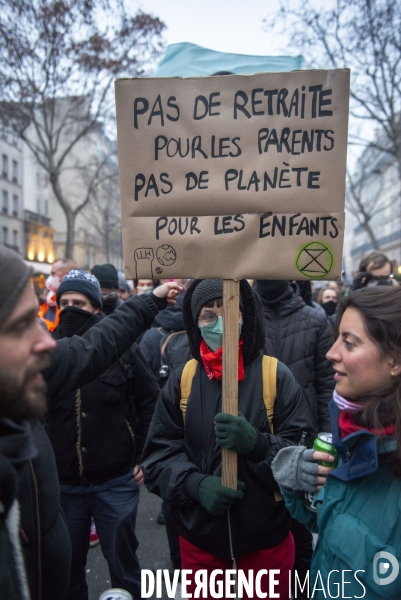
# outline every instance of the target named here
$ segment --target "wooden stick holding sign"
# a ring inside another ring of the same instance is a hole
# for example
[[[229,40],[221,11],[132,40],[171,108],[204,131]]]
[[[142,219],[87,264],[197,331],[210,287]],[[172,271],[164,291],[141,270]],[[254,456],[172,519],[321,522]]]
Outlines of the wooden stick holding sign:
[[[237,416],[238,414],[238,339],[240,284],[239,281],[225,279],[223,282],[223,312],[224,316],[223,339],[223,363],[222,386],[222,412]],[[222,447],[222,481],[223,485],[232,489],[237,489],[237,453]]]

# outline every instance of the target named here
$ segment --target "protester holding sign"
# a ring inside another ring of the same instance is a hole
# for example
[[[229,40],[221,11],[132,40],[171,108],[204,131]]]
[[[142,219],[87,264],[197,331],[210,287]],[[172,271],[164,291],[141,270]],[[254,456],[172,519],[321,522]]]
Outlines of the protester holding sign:
[[[279,482],[288,508],[293,516],[319,534],[309,578],[310,596],[319,600],[339,594],[338,589],[343,589],[342,597],[378,599],[385,598],[400,598],[401,534],[401,429],[401,288],[377,286],[356,291],[345,300],[339,312],[340,323],[337,340],[326,355],[333,364],[336,387],[330,406],[333,428],[333,443],[340,456],[340,465],[333,471],[328,467],[318,465],[318,460],[333,461],[333,457],[324,453],[308,451],[300,448],[288,449],[279,452],[272,465],[275,478]],[[315,498],[317,514],[304,506],[304,491],[315,492],[325,484]],[[307,488],[301,480],[300,473],[306,465],[310,474],[314,468],[314,479]]]
[[[198,362],[192,382],[185,380],[188,395],[186,411],[180,402],[184,396],[183,368],[174,371],[161,393],[151,424],[143,455],[143,468],[147,488],[170,503],[174,520],[180,534],[182,569],[201,570],[230,569],[234,558],[239,569],[253,569],[255,574],[261,569],[279,569],[275,591],[288,598],[288,575],[294,561],[294,546],[290,528],[290,518],[279,495],[270,466],[279,449],[293,444],[310,443],[314,432],[312,415],[301,390],[290,372],[281,362],[273,376],[273,417],[270,427],[265,404],[261,350],[264,344],[263,312],[260,303],[246,280],[241,280],[240,321],[238,325],[239,349],[238,379],[239,417],[221,413],[222,377],[222,330],[224,319],[222,304],[223,287],[222,280],[194,280],[184,296],[183,314],[192,354]],[[238,490],[229,489],[221,484],[221,447],[238,452]],[[267,576],[260,581],[264,593],[269,591],[269,580]],[[191,594],[195,585],[192,579]]]

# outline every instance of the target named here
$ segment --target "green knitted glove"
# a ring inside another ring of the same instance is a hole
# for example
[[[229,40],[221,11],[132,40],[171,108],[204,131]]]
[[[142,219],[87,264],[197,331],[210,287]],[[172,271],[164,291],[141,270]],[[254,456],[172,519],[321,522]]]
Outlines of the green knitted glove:
[[[240,453],[247,453],[251,451],[255,445],[257,440],[258,434],[257,430],[251,425],[240,412],[238,417],[223,413],[219,413],[214,417],[216,434],[216,442],[227,449]]]
[[[245,484],[238,480],[238,490],[234,490],[222,485],[221,477],[211,476],[207,476],[201,480],[198,490],[198,499],[203,508],[210,514],[215,516],[223,514],[234,502],[243,498],[243,491],[245,488]]]

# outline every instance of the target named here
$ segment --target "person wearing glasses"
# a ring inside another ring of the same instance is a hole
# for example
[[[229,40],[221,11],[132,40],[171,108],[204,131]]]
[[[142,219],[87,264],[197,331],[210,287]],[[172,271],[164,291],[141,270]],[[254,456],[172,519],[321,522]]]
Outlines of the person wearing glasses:
[[[238,417],[222,413],[222,337],[224,325],[223,290],[222,279],[193,280],[183,299],[183,316],[192,354],[198,363],[190,387],[185,413],[180,406],[183,366],[175,370],[161,391],[142,456],[142,468],[147,489],[170,503],[173,518],[179,533],[182,568],[192,570],[192,577],[188,592],[195,594],[198,570],[207,570],[208,578],[212,570],[220,569],[223,580],[225,571],[233,568],[233,562],[247,574],[251,568],[256,579],[259,569],[278,569],[276,592],[283,598],[288,598],[288,581],[294,558],[294,543],[290,531],[291,521],[282,501],[271,471],[271,462],[281,448],[302,443],[310,445],[314,436],[313,418],[303,392],[286,366],[278,361],[275,376],[276,391],[272,427],[268,423],[262,379],[263,371],[264,322],[262,305],[246,280],[240,282],[240,315],[238,325]],[[223,447],[238,453],[238,489],[234,490],[221,485],[221,451]],[[269,580],[268,576],[260,578],[261,592],[269,593]]]

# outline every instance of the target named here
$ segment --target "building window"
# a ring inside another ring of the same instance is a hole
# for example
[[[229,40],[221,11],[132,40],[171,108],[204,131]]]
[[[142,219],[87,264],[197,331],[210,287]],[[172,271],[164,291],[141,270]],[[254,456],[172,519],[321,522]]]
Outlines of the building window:
[[[2,230],[2,243],[5,245],[9,244],[8,243],[8,229],[7,227],[3,227]]]
[[[15,230],[13,232],[13,246],[15,250],[18,250],[18,232],[19,231]]]
[[[17,195],[13,195],[13,216],[18,216],[18,197]]]
[[[47,217],[49,214],[49,201],[47,198],[44,202],[44,213]]]
[[[8,196],[8,192],[4,190],[2,192],[2,212],[8,214],[9,206]]]
[[[5,122],[3,119],[2,124],[1,131],[1,135],[2,139],[7,140],[7,127]]]
[[[18,162],[15,160],[13,160],[12,163],[12,179],[13,183],[18,183]]]
[[[37,198],[36,203],[36,210],[37,214],[41,215],[41,203],[40,198]]]
[[[8,156],[3,154],[2,157],[2,177],[6,179],[8,178]]]
[[[18,136],[15,125],[14,127],[13,125],[12,132],[12,144],[17,147],[18,147]]]

